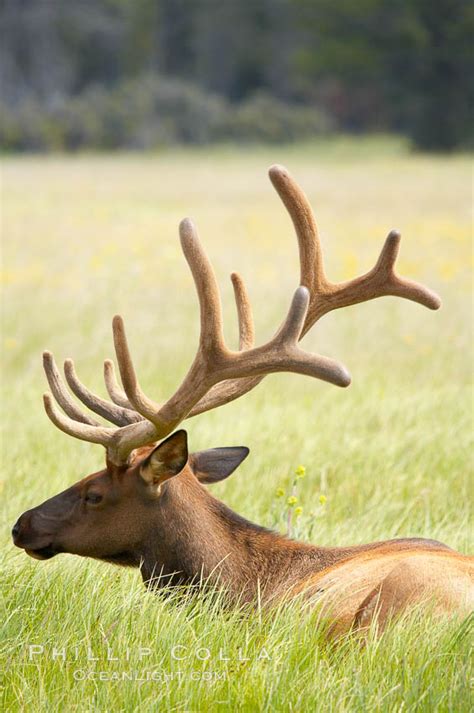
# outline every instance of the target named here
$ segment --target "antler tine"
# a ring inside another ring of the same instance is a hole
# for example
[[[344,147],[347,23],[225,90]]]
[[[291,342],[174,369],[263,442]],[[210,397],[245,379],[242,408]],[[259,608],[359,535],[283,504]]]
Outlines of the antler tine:
[[[133,408],[125,393],[119,385],[116,378],[114,364],[112,360],[108,359],[104,361],[104,381],[110,397],[114,403],[128,409],[133,409]]]
[[[252,348],[255,342],[255,335],[252,309],[248,294],[244,282],[238,273],[233,272],[231,276],[237,308],[239,327],[239,349],[240,351]]]
[[[316,292],[322,291],[327,286],[327,279],[325,275],[319,233],[315,217],[311,206],[304,192],[291,176],[285,167],[274,163],[269,169],[269,176],[272,183],[289,214],[294,226],[298,241],[300,260],[300,285],[306,286],[310,291],[312,301]]]
[[[223,333],[221,304],[219,290],[213,268],[203,249],[194,225],[190,219],[187,218],[181,221],[179,228],[180,241],[183,252],[193,275],[200,306],[200,345],[202,350],[207,353],[212,352],[218,352],[225,347]]]
[[[64,370],[67,382],[75,395],[89,408],[96,413],[118,426],[124,426],[142,420],[138,413],[132,410],[118,406],[103,399],[89,390],[78,378],[75,369],[74,363],[72,359],[67,359],[64,364]]]
[[[120,315],[116,315],[113,319],[113,335],[116,354],[123,386],[128,399],[135,410],[145,418],[155,423],[156,419],[156,415],[159,410],[160,406],[145,395],[140,386],[136,374],[128,345],[123,319]]]
[[[281,349],[286,346],[286,354],[291,346],[291,354],[297,363],[293,362],[291,367],[287,361],[284,369],[305,373],[341,386],[347,386],[350,382],[350,377],[345,368],[334,361],[321,356],[307,353],[301,350],[296,346],[305,322],[309,301],[309,293],[306,287],[300,287],[295,293],[286,319],[270,343],[276,348],[276,368],[273,369],[268,352],[265,356],[264,365],[265,373],[282,370]],[[263,379],[265,374],[240,378],[229,378],[213,386],[198,402],[187,416],[192,417],[211,409],[229,402],[253,389]],[[263,353],[263,347],[250,351]],[[253,373],[257,372],[254,364]]]
[[[272,339],[268,343],[250,350],[239,352],[228,352],[223,364],[219,367],[217,381],[221,381],[227,378],[239,378],[259,376],[274,372],[287,371],[308,375],[341,386],[347,386],[350,382],[350,378],[345,368],[337,362],[321,355],[308,353],[300,349],[297,344],[302,329],[304,325],[309,303],[309,290],[301,285],[295,292],[286,318],[283,324]]]
[[[385,296],[398,296],[421,304],[433,310],[437,310],[441,304],[439,297],[433,292],[421,284],[399,276],[394,272],[394,266],[398,254],[401,237],[399,232],[394,230],[390,232],[386,239],[379,257],[374,267],[363,275],[342,283],[329,283],[324,293],[318,295],[319,300],[312,302],[303,334],[307,332],[321,316],[330,311]]]
[[[118,428],[112,428],[99,425],[92,425],[79,422],[61,413],[56,407],[52,395],[47,392],[43,396],[44,407],[48,416],[55,426],[65,433],[78,439],[102,445],[106,448],[108,460],[120,466],[126,464],[133,449],[141,446],[147,443],[151,443],[157,439],[156,427],[148,421],[144,420]]]
[[[248,378],[229,379],[214,385],[209,390],[190,411],[187,417],[192,417],[211,409],[218,403],[224,404],[236,398],[237,390],[239,396],[244,394],[251,390],[260,382],[263,377],[246,377]],[[251,303],[244,282],[238,273],[233,272],[231,276],[237,308],[239,327],[239,350],[243,351],[253,348],[255,341],[255,331]]]
[[[405,298],[423,305],[432,310],[438,310],[441,305],[441,301],[438,295],[423,285],[409,279],[398,276],[395,271],[395,265],[398,255],[401,238],[400,232],[396,230],[392,230],[388,235],[376,264],[371,272],[375,275],[386,275],[388,282],[389,294]]]
[[[376,263],[373,269],[376,273],[385,275],[386,276],[393,274],[400,247],[401,237],[400,231],[393,230],[388,234]]]
[[[164,427],[166,435],[179,423],[188,416],[198,401],[220,380],[220,365],[225,359],[228,353],[223,336],[222,311],[219,290],[213,268],[201,244],[195,227],[190,219],[186,218],[179,224],[179,231],[181,246],[194,280],[200,308],[200,335],[198,352],[182,383],[174,394],[151,419],[161,433]],[[239,318],[240,342],[246,342],[253,334],[253,323],[249,301],[242,280],[233,280]],[[244,328],[246,333],[243,338]]]
[[[70,396],[58,370],[52,353],[48,351],[43,351],[43,367],[50,387],[55,399],[67,415],[76,421],[92,426],[100,426],[99,422],[83,413]]]
[[[312,210],[304,193],[284,167],[277,165],[270,167],[269,174],[272,182],[289,213],[294,225],[298,240],[300,259],[301,283],[310,289],[311,299],[305,326],[302,332],[303,337],[321,316],[332,310],[388,295],[399,296],[419,303],[431,309],[438,309],[441,303],[439,297],[432,291],[420,284],[398,276],[394,271],[394,266],[399,249],[400,235],[399,231],[390,231],[376,265],[366,274],[343,283],[333,284],[325,277],[319,234]]]
[[[62,414],[56,407],[51,394],[45,393],[43,397],[45,411],[52,422],[62,431],[67,434],[82,440],[103,445],[107,450],[109,459],[118,465],[125,464],[132,449],[142,444],[145,433],[152,442],[155,433],[150,433],[151,424],[144,422],[128,425],[118,429],[101,426],[98,422],[81,411],[71,398],[68,392],[55,363],[53,355],[46,350],[43,354],[43,364],[49,385],[58,403],[64,410],[67,415]]]
[[[189,384],[194,382],[199,373],[199,388],[203,395],[213,384],[209,383],[210,371],[203,366],[211,359],[217,358],[225,349],[222,327],[222,315],[219,292],[213,269],[202,247],[191,219],[184,219],[179,226],[180,239],[183,252],[192,272],[199,300],[201,317],[200,346],[195,361],[183,383],[167,403],[161,406],[147,397],[139,385],[127,341],[123,319],[118,315],[114,317],[113,326],[115,348],[124,390],[131,404],[136,411],[154,424],[160,437],[167,435],[182,418],[182,413],[187,414],[194,404],[193,395],[197,393],[194,386],[190,391]]]
[[[309,307],[310,295],[308,288],[304,286],[300,286],[296,291],[293,297],[288,314],[285,320],[278,331],[273,340],[274,343],[283,345],[288,344],[295,347],[300,337],[305,321],[307,313]]]
[[[51,394],[45,393],[43,396],[44,407],[47,414],[51,421],[62,431],[67,434],[88,442],[100,444],[107,447],[111,443],[115,433],[115,429],[101,426],[96,426],[78,422],[61,413],[55,406]]]

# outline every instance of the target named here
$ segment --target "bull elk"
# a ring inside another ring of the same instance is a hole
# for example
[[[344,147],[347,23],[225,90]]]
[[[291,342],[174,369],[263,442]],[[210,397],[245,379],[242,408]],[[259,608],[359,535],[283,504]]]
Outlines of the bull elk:
[[[71,396],[50,352],[44,352],[44,367],[50,389],[62,412],[55,405],[50,393],[44,395],[44,407],[51,421],[66,434],[106,447],[106,467],[20,516],[13,529],[14,543],[36,559],[47,560],[59,553],[70,553],[139,568],[145,584],[152,589],[206,581],[223,588],[232,599],[250,603],[258,595],[264,603],[300,595],[330,602],[333,631],[342,632],[376,621],[381,628],[393,613],[404,611],[411,603],[430,601],[442,612],[467,611],[472,594],[472,560],[433,540],[417,538],[392,540],[348,547],[323,547],[296,541],[247,521],[211,495],[205,486],[227,478],[248,455],[247,447],[228,447],[188,453],[186,431],[174,429],[184,420],[215,408],[248,393],[269,373],[287,371],[315,377],[339,386],[348,386],[351,378],[345,368],[334,360],[302,350],[297,343],[326,312],[387,295],[403,297],[435,310],[441,305],[438,297],[424,286],[397,275],[394,270],[401,234],[390,231],[375,266],[363,276],[336,285],[326,278],[316,222],[305,194],[282,166],[272,166],[269,177],[291,217],[299,242],[301,280],[282,325],[265,345],[255,347],[252,312],[245,286],[238,274],[231,274],[238,314],[240,341],[238,352],[229,350],[224,341],[220,298],[216,278],[189,218],[180,223],[180,241],[196,285],[200,308],[200,339],[196,357],[178,390],[162,405],[150,399],[140,387],[130,353],[121,316],[113,319],[114,345],[123,388],[118,385],[112,361],[105,361],[104,376],[111,402],[93,393],[78,380],[72,360],[65,361],[64,372],[69,388],[88,408],[117,427],[106,427],[81,410]]]

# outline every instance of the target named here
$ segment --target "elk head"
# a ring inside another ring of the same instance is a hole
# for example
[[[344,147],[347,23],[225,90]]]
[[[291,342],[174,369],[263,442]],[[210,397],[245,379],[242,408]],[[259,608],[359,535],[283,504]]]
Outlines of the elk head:
[[[206,516],[202,482],[214,482],[228,476],[248,453],[246,449],[216,449],[188,456],[185,434],[182,430],[169,437],[183,420],[222,405],[250,391],[270,372],[288,371],[315,377],[339,386],[349,386],[350,378],[345,368],[333,359],[301,350],[297,343],[322,315],[332,310],[387,295],[403,297],[433,309],[440,307],[439,298],[424,286],[400,277],[393,271],[401,238],[397,231],[390,232],[373,270],[348,282],[334,284],[325,275],[318,232],[314,216],[305,195],[282,166],[272,166],[269,177],[290,214],[298,238],[301,270],[300,281],[282,325],[265,345],[255,347],[252,311],[244,284],[237,274],[232,274],[238,317],[240,338],[238,351],[230,351],[224,341],[219,291],[213,270],[203,250],[192,222],[188,218],[180,224],[181,245],[192,272],[199,298],[201,329],[197,354],[181,385],[165,403],[159,404],[149,398],[140,387],[129,351],[122,318],[117,315],[113,321],[114,343],[123,389],[118,385],[112,361],[105,361],[104,378],[111,402],[93,393],[78,380],[72,360],[65,361],[64,370],[70,389],[90,409],[117,427],[106,427],[80,409],[69,393],[50,352],[44,352],[44,368],[52,394],[64,413],[57,409],[50,393],[44,394],[44,405],[49,418],[60,430],[79,439],[103,445],[106,450],[106,469],[88,476],[67,490],[21,516],[13,530],[14,542],[35,558],[46,559],[61,551],[111,560],[124,564],[137,564],[150,518],[160,518],[162,528],[176,527],[165,511],[175,484],[181,483],[181,497],[192,498],[195,508],[202,507]]]
[[[248,454],[248,449],[241,447],[219,448],[188,454],[187,435],[184,430],[179,430],[155,447],[138,448],[129,464],[117,465],[107,460],[105,469],[87,476],[71,487],[23,514],[13,528],[14,542],[31,556],[42,561],[62,552],[101,559],[124,565],[139,566],[141,558],[146,556],[146,547],[151,531],[165,542],[168,528],[173,526],[173,510],[165,484],[179,475],[182,482],[178,493],[191,500],[198,510],[203,496],[201,484],[213,483],[228,477]]]

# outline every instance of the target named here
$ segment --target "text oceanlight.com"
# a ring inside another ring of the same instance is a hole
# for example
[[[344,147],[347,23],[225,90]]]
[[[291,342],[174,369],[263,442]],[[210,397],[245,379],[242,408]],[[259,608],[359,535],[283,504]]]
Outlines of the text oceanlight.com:
[[[90,680],[106,682],[135,681],[140,683],[152,681],[162,683],[168,683],[172,681],[181,681],[186,679],[212,682],[210,681],[226,680],[228,676],[227,671],[192,670],[188,671],[141,670],[107,671],[77,669],[73,671],[73,678],[77,681],[83,681]]]

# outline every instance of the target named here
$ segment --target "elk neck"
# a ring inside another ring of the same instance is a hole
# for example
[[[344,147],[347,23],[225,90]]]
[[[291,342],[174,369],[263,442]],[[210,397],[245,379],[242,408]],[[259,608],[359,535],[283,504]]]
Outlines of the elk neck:
[[[195,583],[204,581],[212,585],[217,584],[233,596],[245,601],[254,599],[258,590],[266,598],[285,591],[298,580],[310,575],[351,554],[354,548],[323,548],[292,540],[246,520],[213,496],[190,472],[185,471],[166,483],[159,499],[151,510],[149,534],[138,557],[141,561],[141,574],[146,585],[151,588]]]

